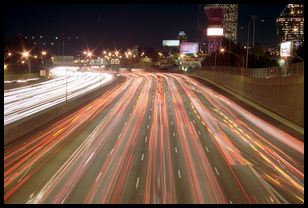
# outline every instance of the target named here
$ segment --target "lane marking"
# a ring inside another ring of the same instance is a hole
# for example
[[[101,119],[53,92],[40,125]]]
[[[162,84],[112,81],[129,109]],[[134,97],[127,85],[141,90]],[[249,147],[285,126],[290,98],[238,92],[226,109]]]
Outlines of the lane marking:
[[[173,135],[175,138],[175,133],[173,131]]]
[[[111,155],[114,149],[113,147],[112,150],[111,150],[109,155]]]
[[[142,162],[144,158],[144,153],[142,153],[141,160]]]
[[[65,128],[64,127],[62,128],[52,135],[55,136],[57,135],[64,130]]]
[[[200,131],[198,129],[198,134],[201,135]]]
[[[173,121],[171,121],[171,125],[173,125]]]
[[[127,120],[125,123],[125,127],[127,124]]]
[[[219,173],[216,167],[214,167],[215,170],[217,175],[219,175]]]
[[[150,120],[150,116],[149,114],[149,118]]]
[[[230,199],[229,202],[230,204],[234,204],[233,203]]]
[[[175,151],[177,154],[177,147],[175,147]]]
[[[181,174],[179,168],[178,170],[178,176],[180,180],[181,178]]]
[[[207,152],[209,152],[208,148],[207,147],[206,145],[205,147]]]
[[[194,118],[193,120],[194,125],[195,123]]]
[[[150,111],[152,111],[152,108],[150,108]]]
[[[138,188],[139,184],[139,178],[138,176],[136,183],[136,190]]]
[[[149,125],[147,125],[148,130],[149,129]]]
[[[147,141],[147,135],[145,138],[145,144]]]
[[[120,138],[122,133],[120,133],[118,137],[119,138]]]

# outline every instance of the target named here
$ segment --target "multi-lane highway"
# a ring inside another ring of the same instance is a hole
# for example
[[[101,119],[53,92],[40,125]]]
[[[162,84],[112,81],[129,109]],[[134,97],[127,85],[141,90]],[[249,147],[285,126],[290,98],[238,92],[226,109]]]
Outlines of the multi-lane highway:
[[[5,90],[4,95],[4,125],[6,125],[31,115],[65,101],[81,95],[101,86],[112,79],[112,75],[106,73],[86,72],[77,71],[79,67],[56,67],[50,71],[57,77],[52,80],[15,89]]]
[[[61,117],[46,127],[42,128],[4,147],[4,203],[10,203],[304,203],[304,142],[275,127],[244,109],[228,98],[202,85],[197,81],[184,75],[165,73],[155,73],[139,72],[137,73],[121,73],[128,78],[116,87],[107,91],[96,99],[72,113]]]

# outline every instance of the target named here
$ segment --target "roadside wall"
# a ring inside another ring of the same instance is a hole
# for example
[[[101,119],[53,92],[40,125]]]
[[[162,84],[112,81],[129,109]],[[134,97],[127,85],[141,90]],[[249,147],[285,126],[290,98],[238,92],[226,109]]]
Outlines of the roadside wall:
[[[229,73],[213,71],[200,70],[193,73],[192,75],[198,75],[208,79],[262,106],[301,126],[304,127],[304,75],[297,76],[275,77],[266,79],[264,78],[259,78],[249,77],[241,75]]]

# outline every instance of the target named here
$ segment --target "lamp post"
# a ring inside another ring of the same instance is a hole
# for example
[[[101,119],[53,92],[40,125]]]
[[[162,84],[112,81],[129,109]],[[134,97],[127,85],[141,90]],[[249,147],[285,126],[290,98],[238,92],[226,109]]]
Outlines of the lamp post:
[[[4,64],[4,69],[5,75],[7,74],[7,68],[8,68],[7,64]],[[5,81],[7,77],[6,75],[4,78]]]
[[[248,55],[249,41],[249,35],[250,25],[250,21],[248,24],[248,29],[247,27],[248,33],[247,37],[246,52],[246,68],[248,68]]]
[[[31,62],[30,57],[29,59],[30,53],[28,51],[24,51],[22,54],[22,57],[28,60],[29,72],[28,76],[29,76],[30,79],[31,69]]]

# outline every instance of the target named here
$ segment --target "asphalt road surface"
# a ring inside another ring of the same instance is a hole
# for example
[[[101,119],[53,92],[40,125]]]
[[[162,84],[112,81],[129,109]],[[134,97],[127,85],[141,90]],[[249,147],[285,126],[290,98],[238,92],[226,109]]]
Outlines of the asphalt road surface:
[[[218,203],[304,203],[304,142],[275,127],[241,107],[231,100],[204,86],[194,79],[178,74],[138,72],[140,73],[121,73],[128,78],[116,87],[106,92],[96,99],[74,112],[64,116],[47,126],[37,130],[4,148],[4,203],[11,203]]]

